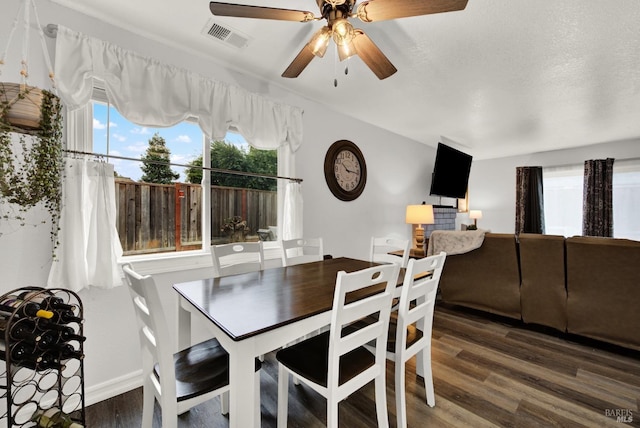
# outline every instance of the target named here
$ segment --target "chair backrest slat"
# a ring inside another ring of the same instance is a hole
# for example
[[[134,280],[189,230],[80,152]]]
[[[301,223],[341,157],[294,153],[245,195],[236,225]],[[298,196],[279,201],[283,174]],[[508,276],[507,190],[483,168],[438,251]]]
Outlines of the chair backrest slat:
[[[409,259],[410,247],[410,241],[401,239],[382,237],[372,237],[370,248],[370,261],[380,263],[393,263],[400,264],[401,267],[406,267]],[[402,256],[397,256],[389,253],[395,251],[402,251]]]
[[[171,339],[169,335],[164,312],[155,282],[150,275],[141,275],[134,270],[131,264],[126,264],[122,267],[129,289],[138,322],[139,337],[143,351],[143,359],[148,355],[153,361],[149,364],[143,362],[143,367],[152,367],[154,363],[158,363],[160,368],[160,384],[158,384],[152,372],[148,371],[144,375],[152,378],[152,382],[158,389],[158,394],[167,393],[175,397],[175,373],[173,369],[173,348]]]
[[[431,340],[431,331],[437,290],[447,254],[442,251],[440,254],[420,259],[411,259],[408,263],[403,282],[400,300],[398,308],[398,320],[396,336],[396,355],[406,348],[406,331],[409,325],[415,324],[417,328],[423,331],[423,340]],[[417,301],[415,306],[411,306],[411,301]]]
[[[375,360],[377,367],[383,367],[386,356],[386,344],[393,291],[396,285],[400,266],[396,264],[386,264],[348,273],[342,271],[338,273],[334,298],[330,331],[328,388],[337,388],[340,357],[354,349],[374,340],[376,344]],[[377,321],[366,327],[345,335],[343,329],[357,320],[369,316],[377,316]],[[347,301],[347,294],[367,289],[374,286],[385,288],[360,299]]]
[[[323,260],[323,242],[322,238],[299,238],[295,239],[285,240],[281,241],[282,249],[282,262],[283,266],[291,266],[297,264],[319,261]]]
[[[250,272],[259,271],[264,269],[264,257],[262,241],[257,242],[241,242],[211,246],[212,259],[214,270],[214,275],[218,277],[244,273]]]

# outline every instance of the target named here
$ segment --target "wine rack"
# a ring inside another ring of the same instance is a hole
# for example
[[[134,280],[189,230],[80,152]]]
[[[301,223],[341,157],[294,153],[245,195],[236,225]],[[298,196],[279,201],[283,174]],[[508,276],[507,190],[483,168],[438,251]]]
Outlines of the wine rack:
[[[41,426],[32,420],[35,415],[51,409],[58,409],[78,426],[85,426],[85,415],[83,350],[83,306],[77,294],[68,289],[48,289],[33,287],[23,287],[0,296],[0,360],[0,398],[0,426],[26,428]],[[44,310],[36,314],[34,308]]]

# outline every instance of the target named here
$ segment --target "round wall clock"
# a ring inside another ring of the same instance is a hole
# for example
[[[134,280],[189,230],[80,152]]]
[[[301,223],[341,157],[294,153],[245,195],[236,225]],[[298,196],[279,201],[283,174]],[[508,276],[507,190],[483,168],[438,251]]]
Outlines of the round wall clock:
[[[332,193],[339,199],[345,201],[350,201],[355,199],[360,196],[364,189],[366,183],[367,173],[365,160],[363,155],[359,148],[352,142],[347,140],[339,140],[331,145],[325,156],[324,169],[325,178],[328,186]]]

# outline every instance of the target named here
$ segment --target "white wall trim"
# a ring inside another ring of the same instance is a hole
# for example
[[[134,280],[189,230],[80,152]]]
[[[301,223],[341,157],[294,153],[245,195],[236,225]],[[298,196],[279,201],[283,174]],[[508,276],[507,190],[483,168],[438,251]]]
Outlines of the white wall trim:
[[[99,384],[93,386],[85,390],[85,406],[89,406],[132,390],[141,386],[143,373],[141,369],[135,371]]]

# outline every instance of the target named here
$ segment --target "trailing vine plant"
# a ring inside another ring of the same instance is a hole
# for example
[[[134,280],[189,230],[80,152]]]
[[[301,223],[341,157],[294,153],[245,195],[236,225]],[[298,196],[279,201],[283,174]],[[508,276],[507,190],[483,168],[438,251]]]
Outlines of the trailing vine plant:
[[[0,83],[0,212],[3,220],[18,220],[21,226],[26,225],[25,213],[41,202],[51,216],[51,238],[54,249],[54,259],[58,241],[59,222],[62,203],[62,179],[63,167],[62,122],[61,104],[59,98],[51,92],[42,89],[42,96],[40,128],[32,131],[13,127],[6,119],[6,115],[16,100],[7,100],[4,84]],[[32,87],[24,86],[17,99],[24,99]]]

